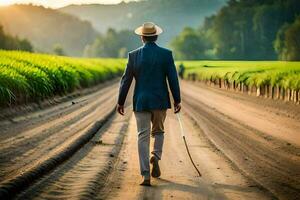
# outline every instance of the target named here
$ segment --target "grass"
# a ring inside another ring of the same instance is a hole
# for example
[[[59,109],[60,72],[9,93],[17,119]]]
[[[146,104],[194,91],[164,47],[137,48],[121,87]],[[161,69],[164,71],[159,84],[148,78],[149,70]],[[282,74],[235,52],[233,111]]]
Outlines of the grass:
[[[183,63],[186,68],[185,78],[192,74],[195,74],[196,79],[206,81],[208,80],[213,81],[220,79],[228,81],[230,83],[235,82],[236,84],[241,83],[247,86],[254,86],[258,87],[263,86],[276,86],[281,87],[285,89],[289,89],[299,91],[300,89],[300,62],[269,61],[182,61],[177,63],[178,64]]]
[[[122,74],[126,63],[126,59],[97,59],[75,58],[31,53],[16,51],[6,51],[0,50],[0,107],[7,106],[35,101],[36,102],[57,95],[63,95],[78,89],[92,86],[113,78]],[[262,61],[178,61],[177,64],[183,63],[186,68],[185,79],[193,73],[196,80],[209,81],[223,81],[238,84],[242,83],[246,86],[254,86],[258,87],[265,86],[279,87],[299,92],[300,88],[300,62]]]
[[[10,105],[34,101],[38,101],[57,95],[63,95],[80,88],[84,88],[92,86],[113,78],[122,74],[126,63],[125,59],[96,59],[74,58],[42,54],[38,54],[16,51],[4,51],[0,50],[0,103],[1,107]]]

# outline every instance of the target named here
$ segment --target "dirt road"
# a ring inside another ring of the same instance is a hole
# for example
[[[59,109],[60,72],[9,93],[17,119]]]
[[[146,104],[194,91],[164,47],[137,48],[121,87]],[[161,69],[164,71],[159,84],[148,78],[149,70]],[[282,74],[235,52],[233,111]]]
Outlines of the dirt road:
[[[63,160],[40,176],[34,176],[22,187],[15,197],[19,199],[218,199],[300,199],[300,137],[298,136],[300,128],[300,109],[298,105],[289,104],[251,97],[233,92],[224,91],[206,86],[182,82],[183,106],[182,117],[191,154],[203,175],[199,179],[189,160],[182,141],[176,116],[170,111],[166,121],[166,131],[163,157],[161,162],[162,176],[158,179],[152,179],[153,187],[143,187],[139,186],[141,179],[138,162],[135,120],[130,106],[126,108],[127,113],[125,117],[114,115],[109,117],[115,103],[117,91],[117,84],[113,84],[92,94],[76,99],[74,104],[67,102],[44,110],[31,113],[1,122],[0,147],[0,195],[5,183],[10,182],[14,186],[16,178],[21,177],[29,171],[34,171],[42,164],[49,164],[48,160],[52,161],[63,156]],[[95,127],[95,122],[108,119],[105,123]],[[76,145],[83,138],[86,142],[81,145]],[[69,152],[65,149],[75,149]]]
[[[169,112],[166,124],[166,133],[164,151],[161,163],[162,176],[158,179],[152,179],[153,187],[143,187],[139,186],[140,180],[138,160],[136,149],[136,131],[134,119],[132,118],[126,139],[118,161],[112,173],[106,186],[100,193],[100,198],[117,199],[214,199],[218,200],[225,199],[271,199],[270,195],[264,193],[267,192],[258,187],[255,183],[241,175],[222,154],[214,148],[201,131],[187,116],[182,116],[187,134],[189,146],[196,164],[203,174],[202,178],[198,177],[190,162],[180,135],[178,123],[173,113]]]
[[[194,85],[183,82],[183,91],[186,110],[198,124],[209,139],[245,174],[267,189],[280,199],[300,199],[300,147],[299,143],[300,139],[300,110],[299,105],[279,103],[268,99],[259,99],[255,97],[248,97],[244,95],[225,91],[203,85]]]
[[[87,140],[91,137],[95,129],[99,128],[101,124],[100,121],[106,118],[114,109],[115,103],[111,99],[116,99],[117,89],[117,84],[113,84],[98,91],[82,97],[76,98],[49,108],[19,116],[18,115],[0,122],[0,188],[14,188],[9,193],[25,188],[24,183],[30,182],[46,172],[50,170],[69,156],[75,151]]]

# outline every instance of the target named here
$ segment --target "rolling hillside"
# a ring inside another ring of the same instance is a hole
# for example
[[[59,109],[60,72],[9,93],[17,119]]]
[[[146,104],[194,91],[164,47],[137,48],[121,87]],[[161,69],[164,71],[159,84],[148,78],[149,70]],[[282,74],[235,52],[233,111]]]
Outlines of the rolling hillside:
[[[147,1],[124,3],[125,2],[115,5],[103,5],[99,4],[83,5],[71,5],[60,9],[60,11],[77,16],[82,19],[90,21],[97,30],[104,33],[110,27],[118,30],[125,29],[132,29],[146,21],[153,21],[162,26],[165,31],[160,40],[161,43],[165,44],[169,42],[171,38],[178,34],[184,27],[188,26],[197,27],[202,22],[204,18],[216,12],[224,4],[225,0],[188,0],[184,1],[178,0],[150,0],[152,1]]]
[[[63,48],[67,55],[76,56],[81,56],[84,48],[87,44],[93,42],[97,34],[97,31],[93,29],[92,25],[89,22],[81,20],[76,17],[51,9],[47,9],[41,6],[23,5],[12,5],[14,6],[0,7],[0,24],[3,25],[5,31],[12,35],[16,35],[22,38],[26,38],[31,41],[36,50],[44,52],[52,52],[54,44],[60,44]]]

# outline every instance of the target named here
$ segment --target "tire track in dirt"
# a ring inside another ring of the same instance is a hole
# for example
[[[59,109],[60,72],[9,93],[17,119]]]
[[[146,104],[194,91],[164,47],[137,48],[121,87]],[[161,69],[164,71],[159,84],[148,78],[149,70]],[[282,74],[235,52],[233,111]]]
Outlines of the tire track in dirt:
[[[262,132],[242,123],[243,119],[240,121],[230,117],[224,110],[220,110],[213,105],[217,104],[222,105],[222,96],[214,94],[210,91],[210,98],[206,101],[196,97],[209,91],[204,87],[199,86],[199,90],[194,87],[188,87],[190,91],[183,90],[184,107],[192,118],[196,121],[206,135],[234,164],[244,173],[272,192],[275,196],[281,199],[300,199],[300,165],[299,148],[293,144],[289,149],[286,149],[286,142],[282,141],[278,138],[274,138],[266,132]],[[273,120],[266,115],[264,120]],[[251,116],[253,113],[247,113]],[[212,95],[216,95],[215,99]],[[235,110],[237,113],[239,110]]]
[[[11,178],[11,177],[18,173],[19,169],[31,163],[49,152],[54,150],[57,146],[61,146],[68,139],[77,138],[84,133],[85,128],[99,119],[99,117],[107,115],[111,111],[114,106],[114,103],[110,101],[112,93],[107,93],[108,97],[102,98],[98,101],[94,102],[91,109],[86,109],[90,112],[85,112],[81,113],[80,110],[73,112],[65,117],[63,116],[59,118],[53,123],[49,122],[42,125],[42,127],[37,127],[25,133],[28,137],[24,137],[24,140],[20,139],[15,141],[11,138],[12,141],[0,147],[1,157],[0,155],[1,179]],[[104,104],[106,106],[98,106]],[[7,145],[10,145],[8,148]]]
[[[1,171],[1,180],[0,184],[0,189],[11,188],[7,191],[15,190],[12,188],[19,188],[26,187],[21,184],[28,178],[30,183],[32,178],[36,176],[35,174],[43,174],[55,164],[59,164],[63,158],[67,158],[72,151],[80,146],[93,132],[97,127],[101,126],[101,120],[105,119],[114,109],[116,103],[110,99],[116,98],[117,84],[114,84],[103,92],[96,93],[99,95],[91,95],[90,104],[81,107],[57,119],[53,119],[54,123],[44,121],[40,124],[36,124],[36,129],[33,129],[32,135],[26,135],[25,141],[32,139],[31,145],[21,139],[17,140],[12,146],[5,149],[6,145],[2,150],[2,145],[0,146],[1,158],[1,163],[0,167]],[[41,130],[50,129],[54,126],[59,126],[61,130],[46,132],[49,134],[43,134],[40,132],[39,125],[42,126]],[[65,121],[66,118],[72,121],[71,123]],[[12,137],[7,139],[14,141]],[[19,133],[17,137],[23,133]],[[36,139],[37,136],[40,139]],[[56,159],[59,160],[57,163]]]
[[[97,100],[96,96],[97,97],[101,96],[115,87],[115,81],[110,81],[94,88],[84,90],[80,92],[76,93],[78,95],[67,97],[62,97],[51,104],[43,105],[39,108],[35,108],[31,105],[22,107],[9,112],[8,110],[4,111],[6,113],[11,113],[5,117],[1,118],[0,125],[1,132],[0,137],[0,141],[13,137],[17,138],[16,136],[39,125],[46,122],[53,121],[61,116],[64,116],[81,108]],[[82,96],[77,97],[80,93]]]
[[[52,108],[42,116],[41,116],[39,120],[39,124],[29,127],[25,125],[26,121],[22,123],[15,124],[12,128],[1,132],[1,139],[0,144],[1,150],[12,146],[13,145],[18,143],[18,146],[22,142],[27,141],[27,139],[32,140],[32,138],[38,135],[39,136],[47,134],[52,131],[53,132],[60,129],[69,124],[66,123],[72,124],[75,121],[81,118],[85,115],[89,113],[106,100],[111,97],[108,95],[103,95],[108,92],[109,92],[111,88],[107,88],[96,95],[101,95],[99,99],[97,99],[97,96],[93,95],[90,99],[86,99],[87,103],[77,106],[74,110],[74,106],[71,107],[66,105],[67,109],[63,109],[60,105],[58,110],[52,109]],[[32,119],[30,119],[31,124],[34,124],[36,122]],[[12,134],[14,131],[19,134],[16,136]],[[49,119],[49,115],[53,115],[52,119]],[[68,102],[67,105],[73,105]],[[30,114],[33,116],[36,114]],[[63,117],[64,121],[61,121]],[[6,135],[6,138],[2,137]],[[51,129],[48,127],[51,126]]]
[[[197,126],[186,115],[182,115],[183,122],[189,147],[193,158],[203,175],[203,177],[199,178],[190,161],[187,154],[180,134],[178,122],[172,111],[168,111],[165,127],[166,127],[164,149],[162,158],[160,165],[162,171],[162,175],[159,179],[151,178],[152,187],[143,187],[138,184],[142,181],[139,170],[137,147],[137,137],[135,120],[132,118],[120,155],[112,173],[109,177],[105,186],[98,194],[97,199],[158,199],[196,199],[202,200],[207,199],[224,200],[226,199],[235,200],[246,199],[244,200],[258,199],[263,200],[272,198],[266,191],[260,188],[253,182],[245,177],[236,169],[231,164],[209,141]],[[151,139],[151,147],[153,144],[153,139]]]
[[[132,112],[128,112],[124,118],[116,115],[111,118],[96,134],[88,143],[77,152],[66,162],[60,166],[48,175],[43,178],[21,194],[17,196],[17,199],[93,199],[98,192],[98,191],[105,183],[107,175],[111,170],[121,148],[123,140]]]
[[[257,98],[256,104],[249,105],[250,99],[249,97],[247,101],[241,101],[234,98],[240,94],[238,93],[233,94],[231,90],[227,95],[232,95],[230,96],[226,96],[226,91],[220,90],[218,94],[215,88],[206,86],[202,84],[194,85],[190,83],[183,81],[182,85],[184,88],[184,92],[186,96],[192,96],[196,99],[208,105],[218,111],[225,114],[241,124],[246,125],[275,138],[285,142],[293,144],[299,147],[300,145],[299,135],[300,125],[300,118],[297,118],[297,114],[293,118],[289,116],[279,115],[276,113],[279,111],[270,109],[267,111],[265,106],[261,98]],[[284,102],[278,102],[268,99],[279,107],[287,108],[286,107]],[[300,111],[299,106],[294,104],[289,104],[290,108],[289,107],[288,113],[291,109]]]
[[[94,135],[92,140],[87,137],[83,147],[76,152],[72,152],[66,161],[54,166],[51,172],[47,171],[39,180],[30,180],[30,185],[25,185],[27,189],[17,196],[18,199],[214,199],[219,200],[228,199],[232,200],[245,199],[275,199],[274,195],[280,199],[299,199],[300,177],[299,147],[294,144],[286,145],[284,138],[271,135],[245,123],[231,116],[232,112],[227,113],[219,109],[223,102],[223,95],[205,88],[188,87],[185,82],[182,86],[183,100],[183,120],[188,142],[192,156],[203,175],[202,179],[197,177],[187,155],[180,135],[178,123],[173,113],[169,112],[166,123],[165,143],[163,157],[161,162],[162,178],[152,180],[153,187],[139,187],[140,179],[137,152],[137,138],[134,117],[127,106],[125,119],[116,114]],[[24,158],[11,161],[12,168],[16,167],[14,172],[6,176],[6,181],[15,177],[35,167],[68,148],[72,144],[82,138],[92,127],[95,122],[109,114],[116,103],[110,99],[116,98],[117,90],[117,83],[98,93],[80,104],[76,104],[72,107],[62,107],[66,111],[56,123],[50,125],[53,120],[62,113],[60,109],[50,108],[57,111],[57,114],[45,111],[41,118],[32,126],[10,137],[5,133],[4,139],[19,138],[13,143],[21,148],[31,139],[37,144],[28,147],[27,152],[11,149]],[[21,135],[25,132],[48,123],[49,128],[62,125],[61,130],[45,133],[34,132],[21,139]],[[64,116],[71,116],[68,120],[75,120],[69,123],[65,123]],[[224,101],[226,106],[230,104],[230,94]],[[209,99],[198,98],[201,93],[206,94]],[[269,117],[265,111],[266,119],[272,122],[273,114]],[[3,168],[0,164],[0,170],[7,170],[2,173],[7,174],[9,168]],[[5,158],[12,156],[6,147],[7,153]],[[31,120],[25,117],[24,124]],[[19,123],[23,124],[23,119],[19,117]],[[294,117],[289,123],[293,125],[292,120],[299,120]],[[0,182],[0,194],[2,191],[1,184],[5,181]],[[253,113],[249,113],[249,117],[253,117]],[[256,109],[251,107],[247,111]],[[296,126],[287,126],[291,129]],[[251,106],[247,104],[238,106]],[[235,98],[233,102],[239,101]],[[285,115],[284,119],[289,120]],[[125,135],[125,142],[122,144]],[[30,162],[26,162],[26,157]],[[276,120],[280,119],[279,115]]]

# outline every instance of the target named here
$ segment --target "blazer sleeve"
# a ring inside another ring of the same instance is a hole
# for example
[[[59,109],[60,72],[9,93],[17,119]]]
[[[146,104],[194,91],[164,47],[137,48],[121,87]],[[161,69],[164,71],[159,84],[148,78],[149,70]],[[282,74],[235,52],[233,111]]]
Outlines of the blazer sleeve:
[[[118,100],[118,104],[120,105],[124,105],[127,95],[133,79],[133,70],[132,63],[131,54],[128,54],[128,60],[126,68],[124,73],[121,79],[120,84]]]
[[[167,76],[167,77],[169,85],[174,101],[174,103],[180,103],[181,101],[180,89],[177,72],[175,66],[173,56],[171,51],[168,57]]]

